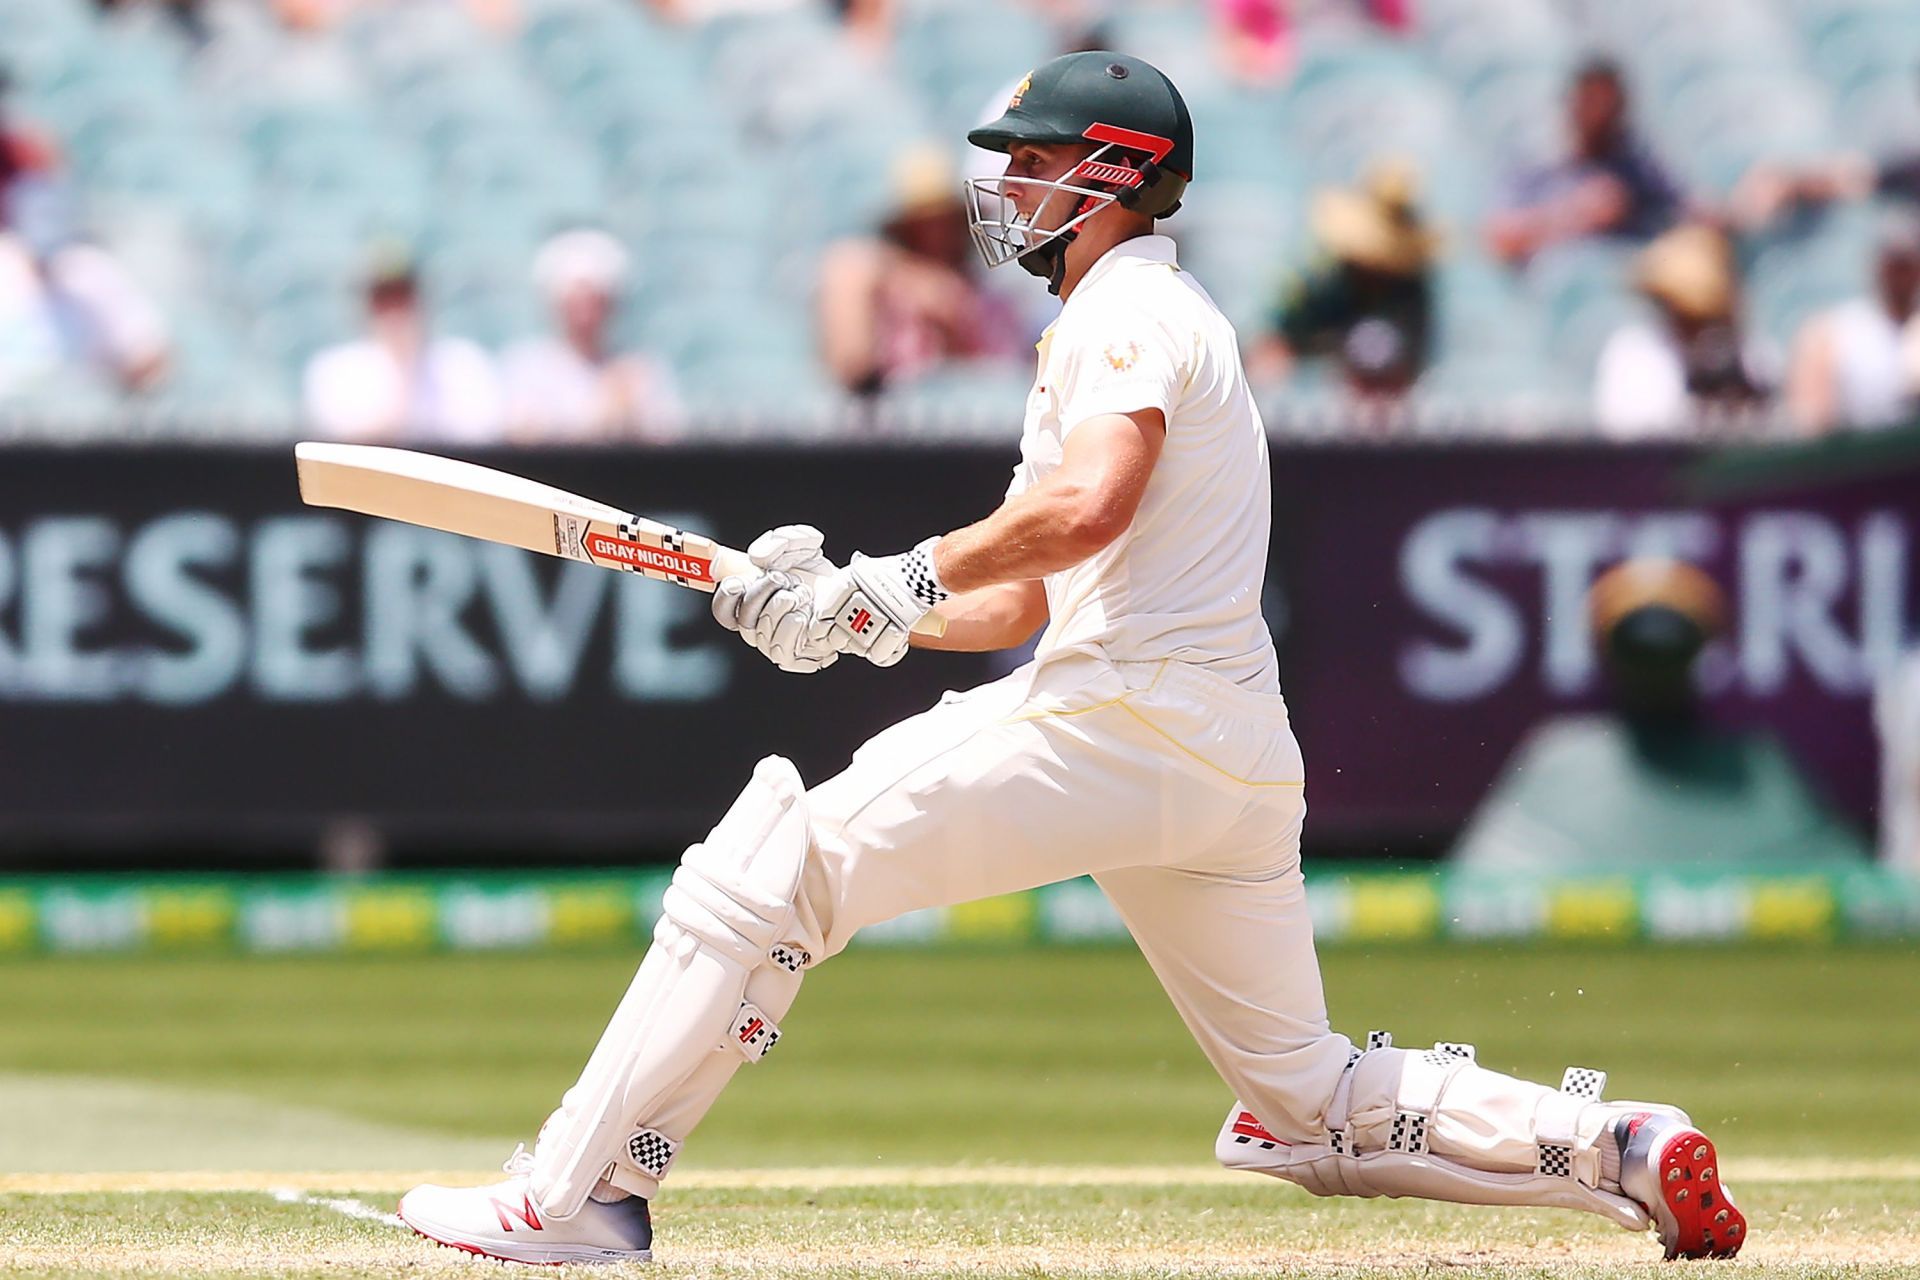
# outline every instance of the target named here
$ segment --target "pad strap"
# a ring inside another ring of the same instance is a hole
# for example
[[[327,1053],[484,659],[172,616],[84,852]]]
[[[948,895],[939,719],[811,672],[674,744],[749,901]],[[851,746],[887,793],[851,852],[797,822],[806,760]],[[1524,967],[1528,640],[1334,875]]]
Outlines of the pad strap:
[[[1542,1100],[1535,1115],[1535,1138],[1537,1145],[1537,1171],[1544,1175],[1567,1178],[1573,1178],[1573,1157],[1577,1144],[1577,1127],[1579,1116],[1590,1103],[1587,1099],[1561,1093],[1549,1095]]]
[[[1419,1054],[1408,1053],[1405,1058],[1386,1149],[1415,1156],[1427,1153],[1430,1127],[1447,1083],[1459,1069],[1473,1060],[1474,1052],[1472,1045],[1449,1042]]]

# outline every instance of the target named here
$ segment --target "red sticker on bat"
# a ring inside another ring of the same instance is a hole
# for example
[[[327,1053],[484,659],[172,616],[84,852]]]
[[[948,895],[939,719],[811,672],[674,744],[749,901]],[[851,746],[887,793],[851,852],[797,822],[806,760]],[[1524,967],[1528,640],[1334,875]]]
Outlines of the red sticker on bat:
[[[713,580],[710,560],[593,532],[584,537],[584,547],[591,557],[634,569],[658,572],[705,583]]]

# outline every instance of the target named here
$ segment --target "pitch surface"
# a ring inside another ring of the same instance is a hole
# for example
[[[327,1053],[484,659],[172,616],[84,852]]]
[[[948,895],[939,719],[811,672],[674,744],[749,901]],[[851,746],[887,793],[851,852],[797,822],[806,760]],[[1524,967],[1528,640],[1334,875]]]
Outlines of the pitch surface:
[[[1131,952],[852,953],[812,975],[777,1054],[742,1077],[687,1153],[679,1182],[659,1205],[660,1275],[1404,1275],[1599,1277],[1658,1258],[1649,1240],[1573,1215],[1382,1202],[1322,1202],[1278,1183],[1209,1168],[1210,1139],[1229,1100]],[[378,1219],[417,1169],[479,1178],[533,1129],[586,1051],[631,971],[632,954],[245,961],[222,958],[11,962],[0,972],[0,1276],[501,1274],[407,1237]],[[1610,1069],[1612,1096],[1670,1096],[1712,1129],[1755,1228],[1743,1275],[1920,1275],[1920,1115],[1896,1099],[1920,1055],[1920,959],[1910,949],[1392,949],[1325,956],[1335,1023],[1352,1034],[1383,1026],[1402,1044],[1471,1039],[1485,1064],[1555,1081],[1567,1062]]]

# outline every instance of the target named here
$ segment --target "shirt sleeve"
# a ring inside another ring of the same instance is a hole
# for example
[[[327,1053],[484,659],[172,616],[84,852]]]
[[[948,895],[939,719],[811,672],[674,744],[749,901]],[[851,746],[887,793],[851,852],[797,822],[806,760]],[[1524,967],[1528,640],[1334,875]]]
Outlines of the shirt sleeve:
[[[1160,409],[1170,420],[1189,377],[1192,343],[1181,344],[1167,326],[1137,312],[1119,314],[1087,328],[1068,355],[1059,416],[1063,438],[1082,422],[1101,415]]]
[[[1627,215],[1625,229],[1632,234],[1650,237],[1663,231],[1678,218],[1681,195],[1679,188],[1651,149],[1643,144],[1636,146],[1629,152],[1622,176],[1633,200],[1633,207]]]

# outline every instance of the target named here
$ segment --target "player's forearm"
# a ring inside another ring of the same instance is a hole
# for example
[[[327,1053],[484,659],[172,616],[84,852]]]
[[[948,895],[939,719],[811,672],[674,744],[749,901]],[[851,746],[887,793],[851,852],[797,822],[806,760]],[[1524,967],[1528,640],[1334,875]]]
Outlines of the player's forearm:
[[[1133,512],[1120,504],[1103,500],[1102,492],[1091,486],[1057,476],[1011,499],[987,518],[944,536],[934,549],[935,564],[943,586],[956,594],[1009,582],[1036,580],[1078,564],[1108,545],[1126,528]]]
[[[940,606],[939,612],[946,624],[942,635],[915,634],[910,641],[915,647],[960,652],[982,652],[1013,648],[1027,641],[1048,619],[1044,589],[1037,580],[1001,584],[957,596]]]

